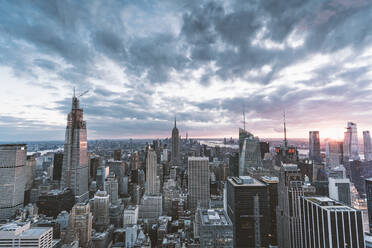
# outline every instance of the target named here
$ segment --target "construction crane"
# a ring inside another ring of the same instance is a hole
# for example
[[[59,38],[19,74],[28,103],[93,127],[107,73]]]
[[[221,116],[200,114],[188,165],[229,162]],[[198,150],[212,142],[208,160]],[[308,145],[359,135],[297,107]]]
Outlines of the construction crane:
[[[82,93],[77,97],[80,97],[88,93],[89,91],[90,90],[86,90],[86,91]]]
[[[77,96],[78,97],[80,97],[88,93],[90,90],[86,90],[86,91]],[[73,97],[75,98],[76,97],[75,92],[75,87],[73,87]]]

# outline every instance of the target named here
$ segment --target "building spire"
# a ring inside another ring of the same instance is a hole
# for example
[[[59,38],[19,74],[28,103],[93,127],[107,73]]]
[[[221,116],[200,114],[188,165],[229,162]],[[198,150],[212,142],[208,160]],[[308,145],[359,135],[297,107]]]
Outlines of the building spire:
[[[245,117],[245,110],[243,110],[243,126],[244,132],[246,130],[246,126]]]
[[[283,113],[284,127],[284,144],[286,148],[288,144],[287,139],[286,126],[286,122],[285,111],[285,109]]]
[[[175,129],[176,127],[176,117],[175,115],[174,124]]]

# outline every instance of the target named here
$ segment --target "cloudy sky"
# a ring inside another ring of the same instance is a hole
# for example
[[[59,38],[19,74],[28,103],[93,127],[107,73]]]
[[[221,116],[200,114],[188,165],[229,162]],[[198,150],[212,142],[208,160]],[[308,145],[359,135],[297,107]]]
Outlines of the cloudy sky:
[[[270,0],[260,1],[232,0],[228,1],[174,0],[151,1],[147,0],[106,1],[2,1],[0,9],[0,141],[29,140],[63,140],[67,114],[70,110],[73,87],[79,92],[90,90],[81,100],[87,122],[89,139],[104,138],[152,138],[169,136],[175,114],[182,137],[188,131],[190,137],[236,137],[242,121],[242,110],[246,111],[247,129],[260,137],[282,137],[282,112],[286,109],[289,137],[308,137],[308,130],[319,130],[321,137],[341,138],[347,121],[355,121],[360,131],[372,128],[372,2],[368,0]]]

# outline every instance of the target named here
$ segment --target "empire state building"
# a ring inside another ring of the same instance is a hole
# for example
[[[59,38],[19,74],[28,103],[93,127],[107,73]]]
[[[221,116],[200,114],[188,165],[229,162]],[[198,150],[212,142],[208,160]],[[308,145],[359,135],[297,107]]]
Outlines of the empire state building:
[[[178,129],[176,125],[176,118],[174,122],[174,127],[172,130],[172,143],[171,160],[172,166],[177,166],[179,165],[180,153],[179,134],[179,133]]]
[[[79,99],[74,95],[72,99],[72,109],[68,116],[65,138],[63,162],[62,169],[61,188],[70,188],[74,194],[77,202],[83,202],[89,198],[88,185],[88,164],[87,141],[87,136],[86,123],[83,119],[83,109],[79,105]]]

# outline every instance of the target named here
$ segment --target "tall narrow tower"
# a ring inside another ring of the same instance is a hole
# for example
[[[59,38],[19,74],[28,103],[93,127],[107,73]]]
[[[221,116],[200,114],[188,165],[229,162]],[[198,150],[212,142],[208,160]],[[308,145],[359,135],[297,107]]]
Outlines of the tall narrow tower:
[[[147,194],[151,194],[160,193],[160,180],[158,176],[157,175],[157,156],[155,151],[151,149],[150,148],[147,154],[146,165],[146,185],[145,190]]]
[[[309,159],[319,163],[321,162],[320,151],[320,144],[319,131],[309,131]]]
[[[370,132],[368,131],[363,131],[364,150],[364,155],[365,161],[369,161],[372,160],[372,150],[371,141]]]
[[[175,117],[174,123],[174,127],[172,131],[172,144],[171,159],[172,165],[175,166],[179,165],[180,152],[179,139],[179,132],[177,127],[176,126],[176,119]]]
[[[72,101],[72,111],[68,114],[65,140],[62,170],[61,187],[64,188],[70,188],[74,194],[77,202],[82,202],[88,199],[89,195],[88,188],[88,164],[87,141],[86,123],[83,119],[83,109],[79,105],[79,100],[74,94]]]
[[[348,122],[346,130],[344,134],[344,150],[343,148],[344,153],[344,157],[345,157],[351,160],[359,160],[358,143],[357,124],[352,122]]]

